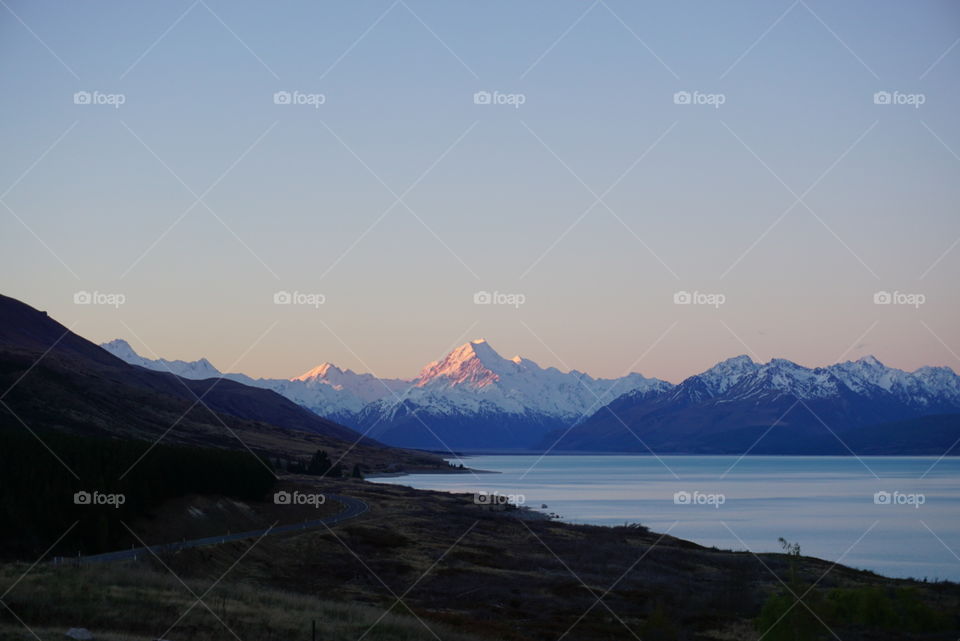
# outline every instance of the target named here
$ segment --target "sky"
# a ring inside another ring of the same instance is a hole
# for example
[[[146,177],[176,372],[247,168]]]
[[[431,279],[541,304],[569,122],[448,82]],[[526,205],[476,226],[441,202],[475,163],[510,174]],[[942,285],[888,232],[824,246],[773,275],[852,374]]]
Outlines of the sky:
[[[37,307],[94,342],[124,337],[143,356],[210,360],[222,370],[290,378],[324,361],[386,377],[409,377],[460,343],[482,336],[506,358],[520,354],[541,364],[610,378],[633,370],[675,382],[742,352],[762,361],[779,356],[813,367],[872,354],[891,366],[947,365],[959,370],[960,170],[960,5],[954,2],[625,2],[621,1],[431,2],[417,1],[259,3],[211,0],[148,3],[3,0],[0,4],[0,291]]]

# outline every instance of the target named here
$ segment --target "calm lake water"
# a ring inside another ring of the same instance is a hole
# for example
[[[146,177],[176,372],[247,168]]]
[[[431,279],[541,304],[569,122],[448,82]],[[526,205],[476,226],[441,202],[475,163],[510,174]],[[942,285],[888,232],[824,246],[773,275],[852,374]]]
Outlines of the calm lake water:
[[[779,551],[778,536],[801,543],[802,553],[895,577],[960,580],[960,460],[955,458],[911,457],[767,457],[687,456],[580,456],[484,455],[462,459],[466,466],[499,474],[424,474],[374,480],[432,490],[522,495],[527,506],[559,514],[564,522],[606,525],[641,523],[658,532],[664,532],[705,545],[738,550]]]

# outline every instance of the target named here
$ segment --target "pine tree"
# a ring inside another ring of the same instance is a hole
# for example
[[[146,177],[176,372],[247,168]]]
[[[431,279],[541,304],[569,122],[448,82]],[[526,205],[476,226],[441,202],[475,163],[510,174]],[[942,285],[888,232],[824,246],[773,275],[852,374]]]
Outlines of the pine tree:
[[[325,476],[330,471],[331,463],[326,452],[318,449],[312,458],[306,472],[307,474],[319,476]]]

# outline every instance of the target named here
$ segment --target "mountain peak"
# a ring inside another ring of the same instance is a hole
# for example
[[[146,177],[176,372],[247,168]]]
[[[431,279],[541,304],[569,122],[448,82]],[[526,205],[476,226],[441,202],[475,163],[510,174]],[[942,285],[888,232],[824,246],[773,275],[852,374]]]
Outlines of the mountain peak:
[[[702,375],[712,373],[724,376],[737,375],[756,370],[760,365],[745,353],[737,356],[725,359],[704,372]]]
[[[875,356],[871,355],[867,355],[860,358],[856,361],[856,363],[872,367],[886,367]]]
[[[479,359],[484,366],[489,367],[494,367],[500,362],[504,360],[490,345],[485,339],[481,338],[472,340],[452,350],[442,362],[447,361],[452,362],[463,362],[475,358]]]
[[[802,366],[788,359],[776,357],[775,358],[771,358],[767,365],[774,365],[782,367],[798,368],[802,367]]]
[[[118,356],[122,354],[134,356],[139,356],[129,343],[126,340],[117,338],[100,346]]]
[[[470,341],[470,345],[475,355],[482,360],[486,366],[492,366],[498,362],[504,360],[490,345],[485,339],[478,339]]]
[[[755,372],[760,366],[746,354],[743,354],[723,360],[704,372],[691,378],[699,381],[704,384],[712,395],[721,394],[735,385],[742,379]]]
[[[325,362],[296,377],[289,380],[302,381],[317,378],[326,378],[330,375],[337,375],[342,374],[345,372],[329,362]]]
[[[201,358],[195,361],[169,360],[161,358],[153,359],[145,357],[136,352],[126,340],[118,338],[100,345],[100,347],[114,356],[128,363],[157,371],[172,373],[185,378],[199,380],[210,378],[216,378],[221,376],[221,372],[205,358]]]
[[[472,340],[454,349],[441,360],[430,363],[420,372],[417,383],[420,387],[437,380],[443,380],[449,385],[454,386],[466,383],[479,387],[486,386],[499,380],[501,375],[515,368],[517,364],[501,357],[489,344],[486,340],[481,338]]]

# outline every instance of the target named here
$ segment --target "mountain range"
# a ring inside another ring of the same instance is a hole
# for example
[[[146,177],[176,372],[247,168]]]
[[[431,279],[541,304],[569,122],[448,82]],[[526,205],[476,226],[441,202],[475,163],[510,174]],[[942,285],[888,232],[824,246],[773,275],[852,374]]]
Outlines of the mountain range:
[[[353,427],[385,444],[430,449],[528,449],[553,430],[580,420],[625,392],[636,391],[667,391],[671,384],[632,373],[617,379],[596,379],[576,370],[566,373],[554,368],[544,368],[523,357],[503,358],[483,339],[473,340],[455,349],[440,360],[429,363],[412,379],[379,379],[370,374],[361,374],[326,363],[291,379],[254,379],[244,374],[219,372],[205,359],[189,362],[140,357],[125,341],[118,339],[101,345],[106,350],[129,363],[190,378],[222,377],[249,385],[270,389],[321,415]]]
[[[423,467],[433,469],[447,467],[437,456],[388,447],[311,411],[271,390],[213,377],[197,378],[206,373],[201,367],[174,363],[173,368],[192,371],[193,377],[181,377],[167,371],[156,371],[158,362],[147,368],[130,364],[71,331],[44,313],[12,298],[0,295],[0,390],[0,429],[27,431],[43,442],[43,433],[66,432],[79,435],[127,439],[146,442],[255,451],[266,459],[306,460],[319,449],[371,470]],[[135,358],[132,349],[125,356]]]
[[[409,379],[381,379],[325,363],[292,379],[256,379],[237,373],[221,373],[205,359],[190,362],[143,358],[120,339],[103,344],[103,348],[127,362],[189,378],[222,377],[279,393],[302,406],[389,445],[436,450],[526,450],[743,454],[747,451],[759,454],[851,454],[845,434],[866,452],[943,454],[960,435],[960,377],[948,367],[923,367],[911,372],[888,367],[872,356],[810,369],[782,358],[759,364],[746,355],[730,358],[677,384],[632,373],[618,379],[597,379],[578,371],[562,372],[521,357],[503,358],[484,339],[472,340],[422,368],[417,376]],[[870,425],[887,439],[896,431],[910,431],[922,416],[923,448],[911,450],[902,438],[896,449],[886,448],[871,437]]]
[[[627,393],[562,434],[553,432],[539,446],[560,451],[627,451],[668,453],[761,454],[828,454],[849,455],[855,452],[847,440],[855,441],[863,452],[891,454],[944,454],[960,436],[960,378],[948,367],[922,367],[912,373],[886,366],[872,356],[819,368],[807,368],[782,358],[760,364],[743,355],[723,361],[703,373],[689,377],[664,394]],[[901,438],[898,447],[884,447],[892,435],[890,423],[897,423],[895,430],[924,445],[911,448],[909,438]],[[932,443],[925,432],[931,430],[940,435]]]

